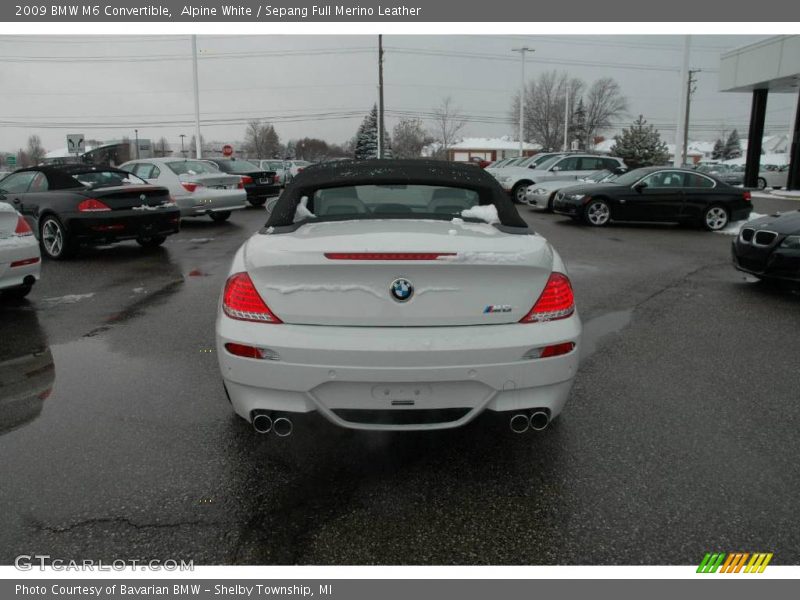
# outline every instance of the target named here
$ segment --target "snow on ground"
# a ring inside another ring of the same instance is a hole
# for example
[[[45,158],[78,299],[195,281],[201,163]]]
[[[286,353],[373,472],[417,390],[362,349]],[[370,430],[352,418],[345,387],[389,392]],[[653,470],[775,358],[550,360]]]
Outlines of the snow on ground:
[[[45,298],[43,302],[51,306],[66,304],[73,304],[82,301],[82,300],[91,298],[96,294],[92,293],[87,293],[85,294],[75,294],[58,297]]]
[[[726,235],[730,235],[734,236],[738,235],[741,228],[744,224],[748,222],[768,215],[752,212],[749,218],[745,220],[737,221],[729,223],[728,226],[721,230],[714,233]]]
[[[496,206],[492,205],[477,205],[462,211],[461,213],[461,217],[466,218],[474,218],[482,220],[490,224],[499,222],[499,218]]]

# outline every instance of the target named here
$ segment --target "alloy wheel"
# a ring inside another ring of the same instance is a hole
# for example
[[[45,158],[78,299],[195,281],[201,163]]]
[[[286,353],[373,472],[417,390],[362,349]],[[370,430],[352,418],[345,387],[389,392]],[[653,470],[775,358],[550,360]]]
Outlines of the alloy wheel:
[[[708,229],[715,231],[723,229],[728,224],[728,216],[727,212],[723,207],[715,206],[707,210],[705,217],[705,223]]]
[[[597,226],[605,225],[610,220],[610,210],[607,204],[602,201],[596,201],[589,204],[586,209],[586,217],[590,224]]]

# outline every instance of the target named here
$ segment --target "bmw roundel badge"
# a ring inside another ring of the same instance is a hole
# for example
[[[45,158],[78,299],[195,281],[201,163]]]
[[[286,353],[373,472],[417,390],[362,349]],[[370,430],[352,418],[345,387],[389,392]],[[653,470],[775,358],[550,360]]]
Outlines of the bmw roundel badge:
[[[390,288],[391,297],[398,302],[406,302],[414,295],[414,287],[409,280],[402,278],[398,278],[391,283]]]

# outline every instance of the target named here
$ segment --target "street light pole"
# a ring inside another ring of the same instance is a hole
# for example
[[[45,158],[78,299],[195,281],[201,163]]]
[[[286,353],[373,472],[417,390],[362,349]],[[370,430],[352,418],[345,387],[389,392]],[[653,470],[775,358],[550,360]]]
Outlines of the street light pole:
[[[180,134],[179,136],[181,140],[181,153],[184,158],[186,157],[186,153],[184,147],[184,138],[187,136],[184,134]]]
[[[198,36],[192,34],[192,50],[193,72],[194,112],[195,110],[195,140],[196,158],[202,158],[202,150],[200,126],[199,90],[198,75],[197,37]]]
[[[521,76],[520,87],[519,110],[519,155],[523,157],[524,151],[524,112],[525,90],[525,61],[527,52],[533,52],[536,51],[528,47],[512,48],[512,52],[519,52],[521,57]]]
[[[683,57],[683,61],[681,73],[681,82],[679,98],[679,112],[677,122],[674,152],[673,167],[682,167],[685,157],[680,155],[682,151],[686,133],[684,126],[686,117],[687,105],[686,89],[689,84],[689,68],[691,36],[687,34],[684,38]]]
[[[139,146],[138,129],[135,129],[135,153],[136,159],[140,159]]]

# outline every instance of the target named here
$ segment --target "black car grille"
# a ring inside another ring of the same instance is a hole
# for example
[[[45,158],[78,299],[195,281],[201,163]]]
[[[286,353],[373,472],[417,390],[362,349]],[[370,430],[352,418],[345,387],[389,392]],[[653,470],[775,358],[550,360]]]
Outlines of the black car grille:
[[[759,231],[755,233],[753,239],[753,243],[757,245],[768,246],[774,243],[778,236],[778,234],[774,232],[770,231]]]
[[[751,228],[743,228],[740,233],[740,236],[743,242],[751,243],[754,236],[754,230]]]

